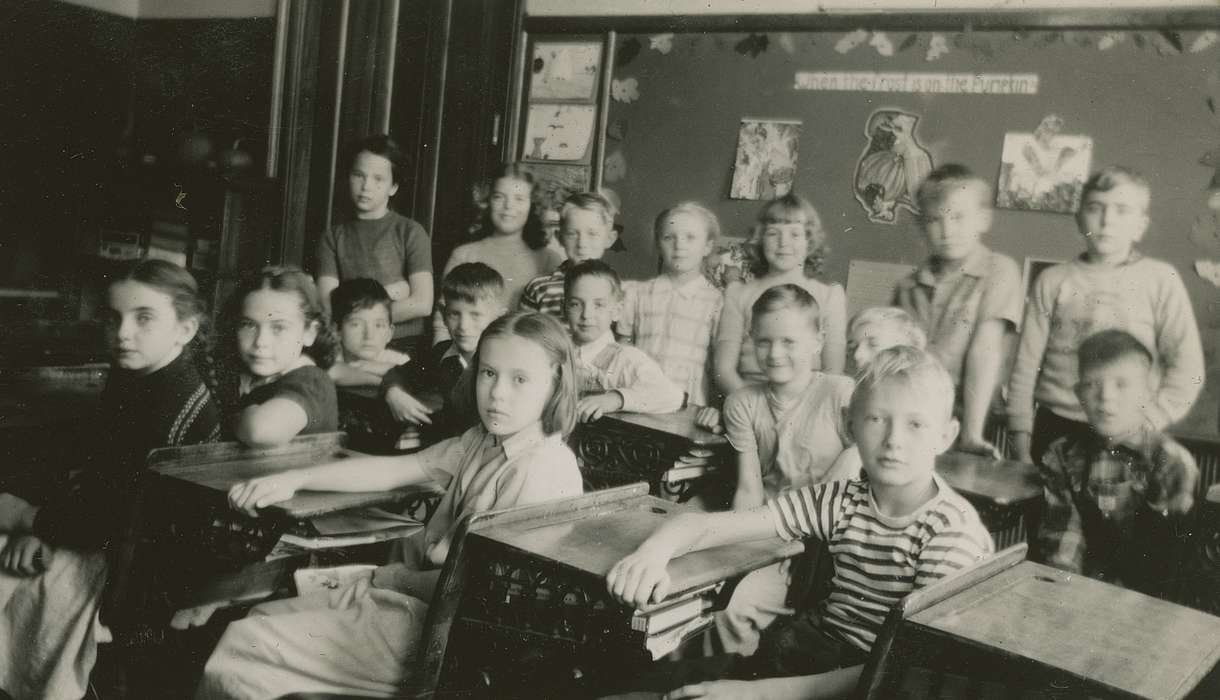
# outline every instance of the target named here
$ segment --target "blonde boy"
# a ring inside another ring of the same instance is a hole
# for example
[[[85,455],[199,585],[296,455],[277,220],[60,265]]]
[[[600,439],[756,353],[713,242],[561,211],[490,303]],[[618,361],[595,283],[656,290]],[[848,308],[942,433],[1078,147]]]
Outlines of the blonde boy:
[[[1196,400],[1204,382],[1204,364],[1200,336],[1189,297],[1178,271],[1171,264],[1142,256],[1135,248],[1148,229],[1150,192],[1147,181],[1133,170],[1116,166],[1101,170],[1086,182],[1076,223],[1085,240],[1086,252],[1073,261],[1046,269],[1035,281],[1010,382],[1008,420],[1017,459],[1036,461],[1051,442],[1063,435],[1088,431],[1086,415],[1074,390],[1079,379],[1076,352],[1082,340],[1099,331],[1112,328],[1128,331],[1153,354],[1153,373],[1160,378],[1145,409],[1149,422],[1159,431],[1185,416]]]
[[[957,389],[962,425],[959,449],[998,456],[996,449],[983,436],[986,419],[1020,320],[1022,300],[1021,274],[1014,260],[991,251],[979,241],[992,224],[991,193],[988,184],[964,166],[949,163],[933,170],[919,187],[917,197],[922,213],[919,221],[930,253],[929,260],[896,286],[893,303],[909,312],[917,319],[927,334],[929,351],[941,361],[950,374]]]
[[[927,344],[926,335],[915,319],[906,311],[897,307],[870,307],[858,313],[851,321],[848,328],[847,353],[852,373],[856,373],[864,369],[881,350],[900,345],[906,345],[923,350]]]
[[[759,678],[750,682],[723,680],[681,688],[670,697],[695,697],[697,691],[718,697],[806,698],[811,697],[847,697],[855,687],[861,669],[889,609],[905,595],[992,554],[992,543],[975,510],[934,471],[935,459],[953,444],[959,427],[952,415],[954,388],[948,375],[933,356],[903,345],[880,352],[862,374],[851,403],[850,426],[863,458],[865,475],[857,480],[830,482],[789,491],[767,504],[745,512],[685,513],[667,521],[632,554],[615,564],[606,576],[609,592],[623,603],[640,607],[663,599],[669,591],[668,561],[689,551],[777,535],[786,539],[815,537],[827,543],[835,561],[830,594],[819,603],[814,615],[788,618],[765,631],[758,652],[748,659],[732,655],[713,665],[703,660],[662,664],[639,683],[653,690],[670,690],[676,677],[696,666],[703,680],[714,678]]]
[[[606,414],[618,411],[630,411],[646,413],[668,413],[682,408],[684,393],[665,376],[655,361],[642,351],[616,342],[611,328],[621,311],[622,289],[619,277],[607,264],[599,260],[588,260],[570,267],[564,282],[564,306],[567,320],[576,348],[576,365],[581,395],[578,406],[578,418],[582,422],[595,420]]]
[[[616,208],[605,196],[595,192],[585,192],[572,195],[565,202],[561,211],[559,238],[568,259],[553,272],[534,278],[525,287],[520,300],[520,310],[539,311],[563,320],[565,315],[563,307],[565,274],[573,266],[588,260],[599,260],[618,238],[613,226]]]
[[[666,376],[686,392],[688,403],[706,407],[712,400],[709,366],[710,352],[716,336],[724,297],[704,276],[704,260],[712,252],[720,230],[717,218],[710,210],[694,202],[683,202],[660,212],[654,223],[654,237],[662,262],[662,273],[647,282],[626,283],[624,310],[616,329],[620,341],[641,349],[658,362]]]

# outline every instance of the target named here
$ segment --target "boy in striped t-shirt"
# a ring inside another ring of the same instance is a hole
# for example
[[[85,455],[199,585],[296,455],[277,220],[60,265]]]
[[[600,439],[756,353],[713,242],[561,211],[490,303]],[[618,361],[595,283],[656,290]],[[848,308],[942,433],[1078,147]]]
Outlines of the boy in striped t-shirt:
[[[613,566],[607,576],[609,592],[625,603],[639,607],[666,597],[670,585],[666,567],[669,560],[693,550],[778,535],[786,539],[817,537],[827,543],[835,568],[829,595],[812,610],[778,622],[763,632],[758,651],[748,659],[735,655],[663,664],[642,683],[652,690],[666,690],[694,682],[723,679],[682,688],[670,697],[696,697],[696,693],[728,697],[846,697],[851,693],[888,610],[909,593],[992,554],[992,541],[974,509],[934,471],[936,457],[953,445],[959,426],[953,417],[954,387],[946,371],[927,352],[899,345],[880,352],[861,374],[850,406],[850,428],[860,450],[865,474],[860,479],[822,483],[786,492],[761,507],[746,511],[683,514],[666,522],[633,553]]]

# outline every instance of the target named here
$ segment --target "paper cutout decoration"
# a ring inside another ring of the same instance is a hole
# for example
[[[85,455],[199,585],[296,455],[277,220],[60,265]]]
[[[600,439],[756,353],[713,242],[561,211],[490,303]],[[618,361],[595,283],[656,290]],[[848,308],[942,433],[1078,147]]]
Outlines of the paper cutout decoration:
[[[637,79],[633,77],[629,77],[621,80],[612,80],[611,87],[611,94],[613,99],[619,102],[626,103],[630,103],[638,100],[640,96]]]
[[[1196,260],[1194,266],[1196,273],[1201,277],[1210,282],[1215,286],[1220,287],[1220,263],[1208,260]]]
[[[950,51],[949,45],[946,37],[942,34],[937,33],[932,35],[929,41],[929,46],[925,55],[925,61],[930,62],[937,60]]]
[[[560,100],[573,99],[590,100],[594,98],[601,58],[602,46],[600,42],[565,43],[539,42],[534,45],[534,55],[531,65],[530,100]]]
[[[894,224],[899,209],[917,212],[915,194],[917,187],[933,168],[931,155],[917,140],[916,129],[920,116],[897,109],[889,108],[875,111],[866,122],[865,131],[868,141],[856,165],[854,180],[854,195],[873,223]]]
[[[603,177],[606,182],[617,182],[626,176],[627,170],[627,163],[624,155],[621,150],[616,150],[608,155],[607,155],[603,163]]]
[[[529,105],[523,157],[530,160],[565,161],[585,161],[590,145],[596,118],[596,105],[549,104]]]
[[[1088,176],[1093,146],[1091,137],[1084,135],[1062,135],[1063,120],[1055,114],[1046,116],[1033,133],[1010,132],[1005,135],[995,205],[1000,208],[1066,213],[1074,213],[1079,206],[1084,183]]]
[[[845,54],[851,51],[869,39],[870,35],[868,31],[863,29],[858,29],[850,33],[843,35],[835,44],[834,50],[841,54]]]
[[[650,37],[650,49],[655,50],[664,55],[669,54],[673,47],[674,33],[664,33]]]
[[[892,42],[884,32],[874,32],[868,44],[876,49],[879,55],[887,57],[894,55],[894,46]]]
[[[791,190],[796,170],[799,140],[802,123],[797,120],[769,120],[741,119],[730,198],[756,200],[771,199],[788,194]]]

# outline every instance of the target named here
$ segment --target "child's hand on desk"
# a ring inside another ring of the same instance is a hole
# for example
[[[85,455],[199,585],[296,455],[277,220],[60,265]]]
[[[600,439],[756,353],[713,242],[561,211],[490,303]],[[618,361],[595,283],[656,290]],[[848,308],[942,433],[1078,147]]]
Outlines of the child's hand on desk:
[[[258,509],[289,499],[303,486],[303,478],[299,472],[287,471],[235,484],[229,491],[228,497],[231,507],[254,516],[258,515]]]
[[[0,569],[12,575],[24,577],[33,576],[45,571],[50,562],[53,551],[48,545],[34,535],[11,535],[0,553]]]
[[[392,386],[385,391],[385,400],[395,421],[431,425],[430,415],[433,411],[424,404],[400,387]]]
[[[695,420],[696,425],[701,428],[717,434],[723,433],[723,427],[721,421],[721,414],[719,410],[713,407],[708,406],[699,408]]]
[[[27,531],[32,527],[34,514],[34,507],[22,498],[8,493],[0,493],[0,532],[12,532]]]
[[[607,586],[610,593],[618,600],[639,609],[664,599],[671,584],[667,568],[669,557],[663,554],[656,554],[642,548],[618,561],[607,574]]]
[[[585,396],[579,399],[578,406],[578,421],[583,422],[591,422],[600,418],[604,415],[618,411],[623,408],[623,398],[617,391],[609,391],[604,393]]]

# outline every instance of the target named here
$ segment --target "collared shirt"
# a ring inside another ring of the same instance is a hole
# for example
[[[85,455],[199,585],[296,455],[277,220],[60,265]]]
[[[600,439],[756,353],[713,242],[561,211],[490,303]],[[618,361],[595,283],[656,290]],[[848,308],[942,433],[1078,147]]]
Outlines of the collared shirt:
[[[641,350],[615,342],[612,332],[608,332],[589,344],[577,346],[576,366],[581,393],[616,391],[623,397],[623,411],[647,413],[666,413],[676,411],[681,407],[685,397],[683,391],[666,377],[655,361]]]
[[[538,311],[559,319],[566,324],[563,311],[564,285],[567,270],[571,267],[571,261],[565,260],[554,272],[533,278],[525,287],[521,296],[520,309],[525,310]]]
[[[904,517],[889,517],[878,510],[867,479],[834,481],[785,492],[768,504],[777,534],[785,540],[815,537],[827,543],[834,565],[830,594],[819,603],[819,615],[833,633],[862,650],[869,651],[888,612],[906,595],[992,554],[994,544],[973,507],[937,474],[932,474],[938,493],[916,511]]]
[[[616,329],[621,340],[638,348],[657,361],[665,375],[686,392],[692,405],[708,405],[711,394],[710,374],[708,364],[710,349],[717,333],[723,302],[723,294],[701,275],[677,287],[669,276],[662,275],[647,282],[630,282],[625,285],[625,304]]]
[[[441,543],[446,547],[458,522],[467,514],[575,496],[582,492],[582,479],[575,456],[559,434],[544,435],[540,423],[536,422],[510,436],[504,438],[490,434],[480,423],[458,437],[447,439],[415,454],[427,473],[437,480],[449,482],[445,494],[425,530],[425,547],[429,549]]]
[[[1130,525],[1138,511],[1164,513],[1173,497],[1192,489],[1199,473],[1194,459],[1182,445],[1148,425],[1123,440],[1109,441],[1091,431],[1083,435],[1068,435],[1052,443],[1043,456],[1039,466],[1046,502],[1037,536],[1037,556],[1051,566],[1093,577],[1113,578],[1122,565],[1120,557],[1128,561],[1138,560],[1142,554],[1132,544]],[[1097,485],[1103,471],[1108,472],[1112,482],[1104,490]]]
[[[980,245],[964,259],[959,269],[938,277],[926,263],[896,284],[893,303],[907,311],[921,324],[927,335],[929,350],[949,372],[959,390],[964,377],[965,363],[976,329],[984,322],[996,319],[1010,323],[1014,329],[1019,326],[1023,303],[1020,271],[1012,259]]]
[[[732,393],[725,402],[723,412],[726,438],[738,453],[757,453],[761,465],[763,485],[769,498],[783,491],[850,475],[832,473],[831,467],[850,442],[843,416],[854,390],[854,381],[848,377],[815,372],[807,388],[790,406],[779,407],[766,384],[752,384]]]

